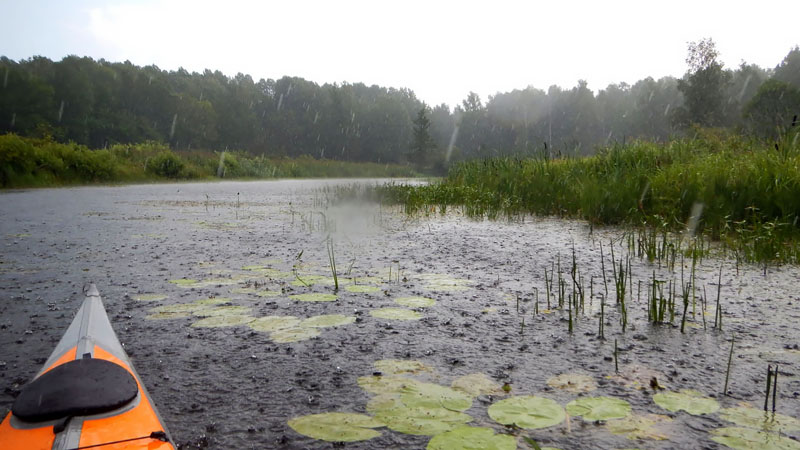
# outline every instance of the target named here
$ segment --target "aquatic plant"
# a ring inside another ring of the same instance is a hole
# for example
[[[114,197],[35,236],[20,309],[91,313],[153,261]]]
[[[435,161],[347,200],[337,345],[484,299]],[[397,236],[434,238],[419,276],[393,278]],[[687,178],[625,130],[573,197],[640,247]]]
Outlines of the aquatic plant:
[[[598,397],[581,397],[572,401],[566,405],[566,412],[572,416],[581,416],[586,420],[594,421],[601,420],[620,419],[628,416],[631,412],[630,404],[626,401],[615,397],[600,396]]]
[[[316,439],[331,442],[353,442],[367,440],[381,435],[381,433],[373,429],[385,426],[383,423],[368,415],[351,413],[333,412],[294,417],[288,421],[288,425],[297,432],[306,436]]]
[[[703,394],[693,390],[685,389],[678,392],[664,392],[653,395],[654,402],[661,407],[672,412],[677,412],[682,410],[692,415],[700,415],[713,413],[719,410],[719,403],[715,400],[711,398],[703,396]]]
[[[482,427],[478,427],[462,426],[435,436],[430,440],[426,448],[428,450],[460,450],[475,449],[498,450],[514,450],[518,447],[516,440],[513,436],[504,434],[495,434],[493,429]]]
[[[505,425],[513,425],[521,428],[530,429],[545,428],[559,424],[565,420],[566,416],[563,408],[556,402],[546,398],[534,396],[516,396],[493,403],[488,409],[489,416],[498,423]]]

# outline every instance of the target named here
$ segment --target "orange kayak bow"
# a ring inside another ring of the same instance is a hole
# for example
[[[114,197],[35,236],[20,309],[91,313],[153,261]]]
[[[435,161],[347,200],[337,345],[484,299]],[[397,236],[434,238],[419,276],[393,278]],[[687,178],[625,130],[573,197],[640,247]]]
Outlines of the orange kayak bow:
[[[73,321],[41,370],[31,382],[24,387],[0,426],[0,448],[7,450],[75,450],[80,449],[119,450],[140,449],[145,450],[174,450],[175,446],[151,399],[112,328],[96,286],[92,284],[86,292],[86,298]]]

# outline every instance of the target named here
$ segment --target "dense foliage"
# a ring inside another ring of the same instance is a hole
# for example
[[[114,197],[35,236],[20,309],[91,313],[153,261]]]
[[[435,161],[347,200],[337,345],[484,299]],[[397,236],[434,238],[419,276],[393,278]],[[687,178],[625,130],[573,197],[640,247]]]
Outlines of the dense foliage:
[[[593,154],[595,147],[637,139],[665,141],[694,124],[743,129],[765,137],[774,135],[798,111],[800,49],[795,48],[772,71],[744,63],[736,69],[726,69],[717,61],[713,40],[704,40],[689,46],[688,71],[681,80],[670,77],[609,85],[595,94],[583,80],[569,90],[554,85],[545,91],[531,87],[490,96],[486,104],[473,92],[452,111],[446,104],[428,108],[409,90],[346,83],[321,85],[296,77],[255,81],[248,75],[226,76],[219,72],[190,73],[182,69],[175,71],[73,56],[55,62],[41,56],[19,61],[0,57],[0,131],[35,137],[53,136],[57,142],[72,142],[95,149],[150,140],[166,143],[172,150],[241,150],[252,155],[297,157],[302,155],[340,160],[404,163],[441,168],[445,163],[475,157],[536,154],[545,151],[553,155]],[[416,119],[433,141],[420,141],[426,136],[414,133]],[[766,79],[773,83],[760,90]],[[417,116],[424,109],[426,118]]]
[[[386,185],[371,193],[382,201],[403,204],[409,213],[437,208],[441,211],[456,207],[473,216],[513,216],[530,213],[581,218],[597,224],[616,224],[643,225],[666,231],[682,231],[689,227],[691,232],[703,234],[714,239],[731,240],[744,259],[800,262],[800,128],[785,134],[776,147],[738,136],[699,130],[696,137],[662,144],[639,141],[604,148],[594,156],[583,158],[497,158],[462,162],[452,167],[447,177],[439,183],[422,186]],[[694,213],[700,219],[693,223],[690,218]]]
[[[291,177],[389,177],[414,176],[413,171],[406,166],[360,162],[318,160],[307,156],[295,158],[254,156],[241,152],[174,151],[164,144],[153,142],[131,145],[117,144],[103,150],[91,150],[83,145],[72,143],[64,144],[45,138],[26,138],[11,134],[0,135],[0,187],[22,187],[96,183],[199,179],[211,179],[220,177],[269,179]]]

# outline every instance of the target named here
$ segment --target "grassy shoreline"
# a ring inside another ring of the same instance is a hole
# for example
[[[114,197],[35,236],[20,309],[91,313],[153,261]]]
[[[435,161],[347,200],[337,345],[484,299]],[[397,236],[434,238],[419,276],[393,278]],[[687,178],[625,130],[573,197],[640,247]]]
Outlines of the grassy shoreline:
[[[800,263],[800,144],[797,130],[774,146],[736,136],[704,131],[693,138],[676,140],[662,144],[640,142],[603,148],[597,155],[578,159],[526,158],[499,158],[467,161],[454,166],[441,182],[423,186],[386,185],[375,189],[369,196],[384,202],[404,205],[406,213],[428,212],[438,209],[442,213],[455,206],[471,217],[510,218],[527,214],[576,218],[600,225],[620,224],[668,233],[696,235],[720,242],[739,260],[751,262],[772,262]]]
[[[174,151],[164,144],[155,142],[125,145],[117,144],[107,149],[95,150],[73,143],[59,143],[47,138],[42,139],[21,137],[13,134],[0,135],[0,189],[46,187],[186,181],[239,180],[257,180],[291,178],[329,178],[412,177],[418,175],[408,166],[372,163],[323,160],[307,157],[290,158],[255,156],[236,151],[213,152],[204,150]]]

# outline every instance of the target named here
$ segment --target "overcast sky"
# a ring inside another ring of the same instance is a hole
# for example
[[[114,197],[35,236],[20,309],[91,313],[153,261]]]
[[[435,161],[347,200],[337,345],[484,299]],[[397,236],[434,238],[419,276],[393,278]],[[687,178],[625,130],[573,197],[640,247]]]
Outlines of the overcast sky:
[[[800,39],[796,18],[800,17],[800,0],[747,2],[690,0],[650,1],[517,1],[497,0],[479,1],[393,0],[347,1],[141,0],[0,0],[0,55],[17,60],[39,55],[58,60],[70,54],[143,65],[154,64],[169,71],[182,67],[190,71],[219,70],[228,75],[247,73],[255,79],[298,76],[321,84],[344,81],[411,89],[428,104],[448,103],[452,107],[474,90],[485,102],[488,95],[532,86],[543,89],[555,84],[569,89],[580,79],[586,79],[594,91],[621,81],[632,83],[649,75],[657,78],[668,75],[680,77],[685,71],[686,42],[712,36],[727,67],[734,67],[744,61],[773,69]]]

